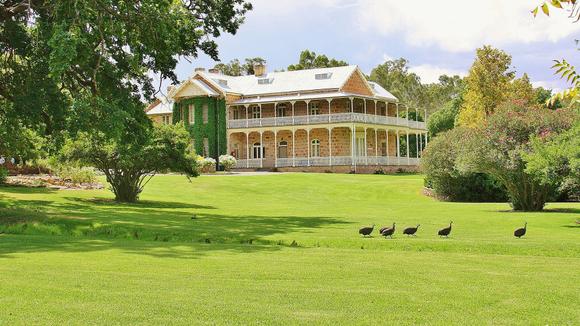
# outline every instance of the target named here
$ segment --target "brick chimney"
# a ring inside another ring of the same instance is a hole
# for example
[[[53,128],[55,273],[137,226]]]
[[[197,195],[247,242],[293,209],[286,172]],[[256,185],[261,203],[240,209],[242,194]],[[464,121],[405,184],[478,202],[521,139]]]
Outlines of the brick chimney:
[[[263,64],[257,63],[253,65],[254,73],[255,76],[258,77],[262,76],[266,74],[266,66]]]
[[[194,72],[205,72],[206,69],[202,67],[196,67],[194,70]]]

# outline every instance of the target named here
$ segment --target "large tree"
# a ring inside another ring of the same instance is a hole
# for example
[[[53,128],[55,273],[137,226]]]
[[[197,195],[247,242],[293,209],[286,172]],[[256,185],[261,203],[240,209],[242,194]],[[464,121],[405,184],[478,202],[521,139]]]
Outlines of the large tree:
[[[426,102],[426,98],[425,86],[421,84],[420,78],[416,73],[409,72],[408,62],[405,58],[401,58],[394,60],[388,60],[374,68],[371,72],[370,76],[370,80],[376,82],[390,92],[403,103],[415,107],[422,108]]]
[[[292,64],[287,67],[289,71],[309,69],[318,68],[337,67],[342,66],[347,66],[348,64],[346,61],[329,58],[325,55],[321,54],[317,54],[313,51],[305,50],[300,53],[299,62],[296,64]]]
[[[510,71],[511,61],[511,56],[501,50],[489,46],[485,46],[476,50],[476,58],[465,80],[465,92],[463,96],[464,101],[459,113],[458,122],[460,125],[475,126],[482,123],[488,115],[492,114],[497,106],[506,100],[510,84],[514,77],[514,72]]]
[[[244,60],[245,64],[241,64],[239,59],[233,59],[228,63],[218,63],[213,68],[218,70],[222,73],[226,75],[233,76],[237,76],[250,75],[254,74],[254,65],[259,64],[264,65],[266,64],[266,60],[260,57],[256,57],[252,58],[247,58]]]
[[[243,0],[213,1],[191,0],[176,1],[144,0],[127,1],[115,0],[4,0],[0,5],[0,105],[1,123],[29,127],[50,138],[58,138],[62,129],[70,132],[94,130],[119,139],[127,122],[133,120],[142,120],[143,112],[142,98],[151,99],[159,88],[152,83],[151,74],[158,74],[161,79],[168,78],[177,83],[174,69],[179,57],[194,57],[203,52],[218,61],[218,53],[215,39],[224,32],[235,33],[251,5]]]

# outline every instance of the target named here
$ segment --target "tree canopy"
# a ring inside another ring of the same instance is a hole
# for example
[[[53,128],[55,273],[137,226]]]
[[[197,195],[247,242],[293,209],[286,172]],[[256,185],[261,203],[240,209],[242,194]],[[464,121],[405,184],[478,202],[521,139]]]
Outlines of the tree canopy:
[[[329,58],[325,55],[321,54],[317,54],[313,51],[305,50],[300,53],[299,62],[296,64],[292,64],[287,67],[289,71],[309,69],[318,68],[337,67],[342,66],[347,66],[348,64],[346,61]]]
[[[260,57],[255,57],[253,58],[247,58],[244,60],[244,64],[241,64],[239,59],[233,59],[228,63],[219,63],[214,65],[214,69],[216,69],[226,75],[233,76],[237,76],[250,75],[254,74],[254,65],[259,64],[265,65],[267,62],[266,60]]]

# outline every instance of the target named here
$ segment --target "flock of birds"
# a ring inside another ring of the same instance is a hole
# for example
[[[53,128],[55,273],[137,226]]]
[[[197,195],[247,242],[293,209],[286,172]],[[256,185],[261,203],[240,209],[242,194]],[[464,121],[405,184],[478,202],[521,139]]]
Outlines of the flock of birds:
[[[395,232],[396,227],[396,223],[394,223],[389,227],[384,227],[380,228],[379,232],[381,236],[388,237],[392,239],[392,237]],[[438,236],[443,237],[448,237],[452,231],[452,227],[453,221],[451,221],[448,227],[443,228],[438,231]],[[359,234],[366,237],[371,235],[375,227],[374,223],[371,227],[361,227],[359,230]],[[415,236],[421,224],[416,225],[418,226],[412,227],[408,227],[403,230],[403,234],[410,236]],[[514,232],[514,236],[518,238],[523,237],[526,233],[527,227],[527,223],[526,221],[524,227],[516,229]]]

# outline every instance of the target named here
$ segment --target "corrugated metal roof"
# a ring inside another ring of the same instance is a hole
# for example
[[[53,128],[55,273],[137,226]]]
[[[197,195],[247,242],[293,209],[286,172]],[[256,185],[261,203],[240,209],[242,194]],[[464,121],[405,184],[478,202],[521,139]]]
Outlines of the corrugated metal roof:
[[[385,89],[377,83],[376,82],[368,81],[371,86],[375,95],[375,96],[384,98],[389,99],[394,101],[398,101],[398,99],[392,94]]]
[[[249,98],[238,100],[228,104],[233,105],[256,104],[260,103],[285,102],[296,101],[312,100],[340,98],[345,98],[352,97],[361,98],[374,99],[373,97],[350,93],[342,92],[326,92],[322,93],[318,93],[296,94],[292,95],[276,96]]]
[[[167,114],[169,114],[173,112],[173,101],[169,101],[166,97],[161,97],[159,98],[160,102],[145,113],[148,115]]]
[[[295,92],[300,92],[329,89],[340,89],[357,68],[355,65],[339,67],[310,69],[296,71],[270,72],[263,76],[257,77],[253,75],[241,76],[230,76],[219,74],[204,72],[198,72],[203,78],[212,80],[219,87],[225,91],[241,94],[248,96],[268,94]],[[331,78],[316,78],[316,74],[327,74]]]

